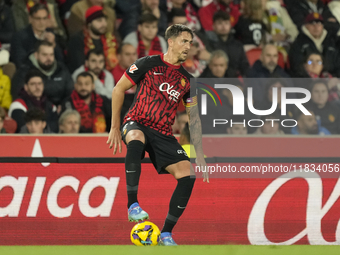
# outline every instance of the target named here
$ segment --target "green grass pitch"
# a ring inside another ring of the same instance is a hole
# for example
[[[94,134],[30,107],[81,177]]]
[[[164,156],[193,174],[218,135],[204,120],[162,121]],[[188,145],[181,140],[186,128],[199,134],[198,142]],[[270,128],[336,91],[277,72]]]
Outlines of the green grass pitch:
[[[183,245],[175,247],[138,247],[130,245],[94,246],[87,246],[82,246],[0,246],[0,254],[3,255],[82,255],[111,255],[122,254],[131,255],[135,254],[142,255],[158,254],[191,255],[198,255],[202,254],[211,255],[219,254],[228,255],[264,255],[268,254],[281,255],[302,255],[306,254],[311,255],[334,255],[340,253],[340,246],[310,246],[306,245],[284,246],[262,246],[240,245]]]

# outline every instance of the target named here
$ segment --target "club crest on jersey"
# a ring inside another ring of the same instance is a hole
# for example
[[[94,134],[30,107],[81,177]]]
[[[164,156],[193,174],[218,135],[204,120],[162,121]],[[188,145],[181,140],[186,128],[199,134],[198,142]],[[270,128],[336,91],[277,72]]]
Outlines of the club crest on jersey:
[[[165,91],[169,95],[169,99],[174,101],[177,102],[179,98],[180,94],[181,93],[172,88],[175,86],[172,86],[168,83],[164,82],[166,83],[163,83],[159,86],[159,90],[163,92]]]
[[[181,81],[181,85],[184,87],[186,84],[186,82],[184,78],[182,78]]]
[[[134,71],[138,70],[137,66],[134,64],[130,67],[129,71],[130,73],[134,73]]]

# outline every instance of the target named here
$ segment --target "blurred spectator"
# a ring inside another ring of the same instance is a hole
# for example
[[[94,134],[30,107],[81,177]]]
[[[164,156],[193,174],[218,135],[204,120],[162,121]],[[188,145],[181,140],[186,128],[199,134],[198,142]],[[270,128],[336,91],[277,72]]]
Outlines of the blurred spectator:
[[[88,24],[87,19],[87,11],[90,7],[97,6],[101,6],[105,15],[107,19],[107,29],[106,31],[113,34],[115,30],[116,15],[114,10],[103,0],[80,0],[72,6],[70,15],[67,22],[67,27],[69,35],[71,36],[84,29]],[[96,15],[95,12],[91,14]]]
[[[262,115],[261,120],[265,123],[255,131],[254,134],[259,135],[284,135],[285,133],[281,130],[280,129],[280,117],[276,114],[275,113],[270,115],[264,116],[263,117]]]
[[[199,20],[198,15],[195,9],[192,4],[188,1],[184,0],[171,0],[167,2],[168,4],[168,10],[175,8],[181,9],[185,11],[187,20],[188,20],[187,25],[188,27],[194,31],[200,31],[201,29],[201,25]]]
[[[295,40],[299,33],[297,28],[290,17],[286,9],[281,4],[279,0],[264,0],[265,6],[265,11],[266,9],[265,15],[264,22],[266,26],[270,28],[270,33],[274,42],[279,46],[287,46]]]
[[[118,49],[118,62],[117,66],[113,69],[112,74],[116,83],[118,83],[118,82],[128,67],[130,67],[137,59],[137,53],[136,49],[132,44],[128,43],[123,43]],[[132,91],[131,89],[126,92],[130,93],[134,93],[134,88]]]
[[[11,102],[12,104],[11,87],[11,81],[9,77],[3,73],[3,68],[2,70],[3,65],[7,64],[9,60],[9,52],[6,50],[1,50],[0,53],[0,107],[4,108],[7,110],[9,109]]]
[[[68,65],[71,72],[73,72],[82,65],[83,65],[85,61],[85,57],[89,50],[95,48],[103,51],[105,55],[105,59],[106,69],[111,72],[118,62],[117,56],[117,52],[118,45],[115,36],[108,29],[108,22],[102,7],[98,6],[91,6],[86,12],[86,28],[83,30],[78,32],[71,37],[69,42],[68,53]]]
[[[153,14],[148,13],[141,15],[137,31],[132,32],[125,37],[123,43],[129,43],[133,45],[137,50],[138,58],[146,56],[157,55],[164,53],[166,53],[167,49],[167,43],[163,37],[157,35],[158,30],[157,25],[158,19]]]
[[[235,118],[232,121],[233,123],[229,125],[228,129],[227,127],[227,134],[232,135],[237,135],[241,136],[249,134],[248,133],[247,126],[246,126],[247,121],[244,121],[240,119],[240,121],[236,121]],[[243,125],[242,123],[243,121]]]
[[[226,53],[229,58],[229,66],[232,71],[238,75],[245,75],[249,68],[249,64],[242,43],[234,38],[230,31],[231,31],[230,15],[224,12],[220,11],[215,13],[213,17],[213,31],[208,31],[207,34],[209,41],[209,45],[208,50],[213,50],[218,49],[222,50]]]
[[[11,42],[12,36],[15,31],[14,22],[13,16],[10,7],[5,4],[4,0],[0,0],[0,18],[1,16],[0,23],[0,43],[3,44],[8,44]]]
[[[338,26],[340,27],[340,1],[338,0],[334,0],[330,2],[329,1],[328,6],[329,10],[332,14],[334,17],[336,21],[336,26]],[[337,32],[337,36],[340,36],[340,29]]]
[[[209,43],[208,39],[207,39],[205,34],[197,30],[192,32],[194,32],[193,42],[198,44],[198,50],[197,59],[205,61],[209,61],[210,57],[210,53],[207,51],[206,47]],[[188,24],[189,22],[187,17],[186,14],[185,10],[178,8],[172,8],[168,16],[168,18],[169,26],[175,24],[189,25]]]
[[[70,134],[75,134],[79,133],[81,120],[81,117],[77,110],[68,109],[67,110],[63,112],[59,118],[58,125],[59,123],[59,133]]]
[[[246,77],[249,78],[262,78],[277,77],[281,77],[288,78],[289,76],[278,64],[278,51],[276,46],[272,44],[268,44],[263,47],[260,59],[255,62],[251,69],[247,72]],[[253,87],[253,99],[257,102],[261,102],[265,95],[265,87],[266,79],[246,79],[246,83],[248,87]]]
[[[12,86],[11,93],[14,99],[17,98],[19,92],[24,85],[25,81],[25,76],[30,69],[39,70],[42,74],[45,86],[44,90],[46,97],[56,105],[60,105],[63,100],[71,94],[73,87],[73,83],[72,78],[69,72],[64,64],[56,61],[53,49],[53,44],[47,41],[41,41],[36,51],[29,56],[29,61],[23,66],[17,70],[12,80]]]
[[[312,52],[318,52],[323,55],[323,60],[324,71],[328,71],[334,76],[340,77],[340,69],[338,59],[337,61],[339,51],[336,47],[335,42],[331,35],[324,29],[322,16],[317,13],[310,13],[305,20],[305,25],[302,26],[302,31],[292,45],[289,54],[290,68],[295,77],[304,72],[303,68],[303,64],[306,57]]]
[[[304,22],[308,15],[312,14],[313,13],[317,13],[325,18],[325,27],[330,33],[334,34],[338,31],[339,27],[337,23],[335,18],[330,10],[327,5],[324,4],[322,0],[298,0],[300,1],[295,1],[288,10],[291,17],[293,21],[296,25],[299,30],[302,31],[302,28],[304,24]]]
[[[31,109],[37,108],[45,112],[46,116],[46,121],[50,129],[54,132],[58,132],[58,120],[57,109],[55,105],[47,99],[44,93],[44,84],[43,75],[37,70],[29,70],[25,77],[25,83],[24,87],[20,92],[18,99],[14,100],[9,109],[8,115],[12,118],[17,122],[17,132],[21,131],[21,128],[26,124],[24,117],[26,112]]]
[[[217,50],[213,52],[212,52],[208,67],[206,68],[200,77],[201,78],[221,78],[225,77],[234,76],[229,74],[228,69],[229,63],[229,59],[225,52],[221,50]]]
[[[19,31],[14,34],[12,38],[11,47],[11,58],[13,63],[19,68],[27,61],[27,57],[34,51],[36,46],[40,41],[45,40],[50,42],[53,46],[55,51],[55,55],[58,61],[64,61],[63,53],[60,47],[56,41],[55,35],[51,32],[47,30],[49,12],[46,6],[41,4],[35,4],[30,10],[29,15],[30,25]]]
[[[329,130],[333,134],[340,134],[340,108],[332,102],[328,102],[329,93],[327,84],[323,80],[314,81],[311,87],[311,103],[310,107],[313,112],[318,120],[320,120],[322,126]]]
[[[306,109],[312,114],[310,115],[305,115],[299,110],[297,108],[294,116],[297,121],[297,126],[296,126],[291,129],[291,133],[295,135],[331,135],[331,133],[324,127],[320,126],[316,119],[314,112],[309,109]]]
[[[31,9],[35,4],[44,5],[49,12],[47,19],[42,21],[46,22],[46,28],[50,28],[54,33],[60,36],[64,39],[66,39],[66,33],[63,25],[60,18],[59,13],[59,9],[57,4],[55,0],[17,0],[13,1],[12,10],[14,17],[15,24],[17,32],[27,27],[31,23],[29,15],[31,13]]]
[[[124,38],[130,33],[136,30],[142,15],[146,13],[153,14],[158,20],[158,35],[165,36],[165,31],[167,27],[167,15],[164,11],[159,8],[159,0],[140,0],[139,4],[132,7],[128,13],[124,16],[121,24],[119,28],[119,32],[122,38]]]
[[[232,0],[213,0],[210,4],[206,6],[199,9],[198,13],[201,18],[202,28],[203,26],[204,30],[209,31],[213,30],[213,18],[214,14],[220,10],[229,14],[230,16],[230,20],[231,26],[234,26],[237,22],[240,15],[240,13],[239,8],[235,5],[233,4]]]
[[[244,5],[243,6],[243,12],[234,28],[235,30],[235,37],[240,40],[243,44],[246,52],[252,48],[257,47],[261,45],[266,43],[266,27],[263,22],[265,6],[263,6],[262,0],[243,0]]]
[[[327,72],[322,72],[324,68],[323,63],[323,59],[322,55],[318,52],[311,52],[311,53],[307,55],[306,60],[303,65],[304,67],[304,71],[305,71],[300,77],[322,78],[325,76],[327,76],[325,77],[332,76]]]
[[[107,96],[105,97],[112,98],[112,91],[114,87],[115,83],[114,79],[111,73],[105,70],[105,58],[104,54],[101,50],[97,49],[91,49],[87,54],[85,64],[78,68],[72,75],[74,82],[76,81],[78,74],[79,74],[85,71],[91,73],[94,78],[95,82],[95,92],[100,95]]]
[[[65,26],[66,24],[71,12],[70,13],[71,8],[75,3],[79,1],[80,0],[56,0],[59,6],[59,13],[62,21]]]
[[[0,134],[6,133],[6,131],[4,127],[4,122],[6,115],[6,113],[4,109],[0,106]]]
[[[24,118],[25,122],[25,125],[21,128],[20,133],[29,134],[41,134],[52,133],[48,125],[47,126],[46,117],[44,111],[39,108],[30,108],[26,113]]]
[[[95,93],[95,88],[93,76],[87,72],[83,72],[78,75],[73,91],[70,97],[65,100],[63,104],[62,111],[64,111],[67,109],[74,109],[78,111],[81,116],[81,120],[80,133],[103,133],[110,130],[111,111],[110,108],[111,106],[109,100],[105,96],[101,96]]]

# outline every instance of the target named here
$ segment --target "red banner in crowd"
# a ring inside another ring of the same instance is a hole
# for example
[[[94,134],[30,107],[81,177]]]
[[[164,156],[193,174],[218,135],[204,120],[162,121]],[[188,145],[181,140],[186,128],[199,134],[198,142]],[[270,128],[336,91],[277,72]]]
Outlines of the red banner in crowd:
[[[197,179],[191,200],[174,230],[175,239],[178,244],[340,244],[340,228],[338,224],[340,217],[340,182],[335,178],[321,178],[322,173],[287,172],[282,174],[284,178],[212,179],[210,183],[203,183],[201,179]],[[51,164],[47,166],[37,163],[28,164],[12,163],[1,163],[0,168],[0,245],[29,245],[130,244],[129,233],[134,224],[127,221],[127,203],[124,164]],[[139,201],[142,206],[150,215],[150,220],[161,228],[168,211],[168,204],[176,183],[171,175],[158,175],[151,164],[143,164],[140,184]]]

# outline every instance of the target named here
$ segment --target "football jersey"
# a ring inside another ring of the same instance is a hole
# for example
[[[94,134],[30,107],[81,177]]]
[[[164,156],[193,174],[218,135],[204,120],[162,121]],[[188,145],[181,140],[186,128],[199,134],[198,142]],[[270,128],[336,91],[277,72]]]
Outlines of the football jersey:
[[[235,32],[235,37],[241,41],[244,45],[251,44],[253,44],[259,46],[262,41],[264,40],[265,34],[265,25],[261,22],[256,22],[242,16],[241,16],[238,21],[234,28],[236,33]]]
[[[177,108],[182,99],[187,107],[197,104],[196,88],[190,88],[190,79],[192,76],[180,65],[176,66],[164,61],[162,55],[147,56],[139,59],[127,69],[124,75],[130,80],[132,84],[137,85],[134,101],[124,119],[123,124],[129,121],[134,121],[158,131],[165,135],[172,135],[172,127],[175,117]]]

